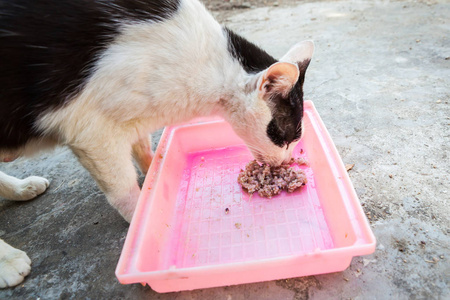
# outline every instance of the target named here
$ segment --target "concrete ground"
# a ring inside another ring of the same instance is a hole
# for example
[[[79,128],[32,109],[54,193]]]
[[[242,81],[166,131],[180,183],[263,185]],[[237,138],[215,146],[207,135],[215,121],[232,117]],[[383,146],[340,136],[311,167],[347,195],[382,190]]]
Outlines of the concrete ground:
[[[346,164],[355,164],[350,175],[377,239],[377,249],[373,255],[354,258],[349,268],[343,272],[292,279],[165,294],[158,294],[150,288],[139,285],[121,285],[115,277],[114,272],[129,225],[109,206],[89,175],[66,148],[61,148],[33,159],[0,165],[1,170],[16,176],[40,175],[52,180],[47,192],[33,201],[21,203],[0,200],[0,237],[28,253],[33,262],[31,273],[20,286],[0,291],[0,299],[289,299],[449,299],[450,259],[450,182],[450,3],[446,1],[302,1],[295,5],[287,6],[281,5],[215,13],[224,23],[260,45],[276,57],[281,57],[293,43],[305,39],[315,39],[316,52],[307,75],[305,86],[306,98],[313,100]]]

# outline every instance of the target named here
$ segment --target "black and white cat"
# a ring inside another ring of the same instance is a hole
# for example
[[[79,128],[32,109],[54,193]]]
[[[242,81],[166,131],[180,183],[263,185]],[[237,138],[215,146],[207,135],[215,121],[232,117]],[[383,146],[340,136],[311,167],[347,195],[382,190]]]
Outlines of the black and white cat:
[[[302,135],[303,95],[302,86],[314,47],[311,41],[297,43],[279,62],[250,42],[218,24],[198,0],[0,0],[0,162],[10,161],[56,145],[67,145],[94,178],[110,203],[127,221],[131,219],[140,190],[132,160],[135,159],[143,173],[147,171],[152,159],[149,134],[158,128],[200,116],[220,114],[230,123],[235,131],[246,143],[256,159],[276,166],[290,158],[293,146]],[[0,240],[0,287],[17,286],[30,271],[30,261],[25,253],[12,247]],[[45,178],[33,177],[20,180],[0,172],[0,196],[13,200],[28,200],[45,191],[49,183]]]

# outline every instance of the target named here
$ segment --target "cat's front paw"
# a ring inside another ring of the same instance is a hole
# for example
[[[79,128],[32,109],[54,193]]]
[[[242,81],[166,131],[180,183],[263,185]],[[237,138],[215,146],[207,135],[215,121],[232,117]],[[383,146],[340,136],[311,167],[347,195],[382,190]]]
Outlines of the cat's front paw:
[[[0,239],[0,288],[4,288],[11,287],[15,286],[22,282],[26,276],[30,273],[31,267],[31,261],[25,252],[14,248],[4,242]]]
[[[23,200],[23,201],[32,199],[41,194],[46,190],[49,185],[49,181],[47,179],[40,177],[35,176],[31,176],[22,180],[21,184],[16,196],[17,196],[15,200]]]

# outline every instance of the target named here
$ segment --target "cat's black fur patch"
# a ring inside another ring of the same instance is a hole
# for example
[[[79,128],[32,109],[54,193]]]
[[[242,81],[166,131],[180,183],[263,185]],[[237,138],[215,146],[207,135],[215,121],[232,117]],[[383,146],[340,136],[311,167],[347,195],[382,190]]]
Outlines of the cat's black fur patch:
[[[266,133],[273,143],[279,147],[283,147],[300,138],[302,129],[301,124],[303,113],[303,90],[302,88],[305,76],[306,70],[309,64],[309,60],[298,63],[300,74],[299,79],[286,98],[279,95],[274,95],[268,100],[274,102],[273,108],[271,112],[273,117],[267,127]],[[273,64],[277,62],[277,60],[255,45],[227,28],[225,28],[228,39],[228,49],[230,53],[242,66],[247,73],[257,73],[268,68]]]
[[[299,82],[302,87],[305,79],[306,71],[310,63],[310,59],[307,59],[301,62],[298,62],[297,64],[299,68],[300,73],[298,82]]]
[[[310,63],[309,59],[297,63],[299,70],[299,76],[298,80],[286,98],[285,98],[280,95],[274,95],[270,100],[275,102],[275,108],[272,112],[273,119],[272,120],[267,128],[267,134],[274,144],[281,147],[289,145],[292,142],[298,140],[301,136],[303,128],[302,128],[301,123],[303,116],[303,86],[307,69]]]
[[[238,60],[246,72],[251,73],[257,73],[264,70],[269,67],[278,61],[266,52],[254,44],[250,42],[244,38],[235,33],[231,30],[227,28],[224,28],[228,38],[228,50],[233,57]]]
[[[39,115],[46,111],[60,107],[69,101],[74,94],[81,89],[91,73],[97,59],[119,33],[122,21],[128,22],[141,21],[161,21],[173,15],[179,7],[180,0],[53,0],[0,0],[0,56],[2,61],[0,65],[0,148],[14,149],[24,145],[27,141],[40,135],[36,130],[35,123]]]
[[[266,133],[270,138],[272,142],[276,145],[280,147],[283,147],[285,144],[285,140],[283,136],[283,132],[281,132],[280,127],[276,124],[275,119],[272,119],[269,123],[267,127]]]
[[[272,114],[273,118],[269,124],[266,131],[268,136],[274,144],[280,147],[283,147],[300,138],[302,131],[301,123],[303,115],[303,96],[302,83],[299,79],[286,98],[281,95],[276,95],[272,96],[270,101],[273,101],[275,105],[275,109],[272,110]]]

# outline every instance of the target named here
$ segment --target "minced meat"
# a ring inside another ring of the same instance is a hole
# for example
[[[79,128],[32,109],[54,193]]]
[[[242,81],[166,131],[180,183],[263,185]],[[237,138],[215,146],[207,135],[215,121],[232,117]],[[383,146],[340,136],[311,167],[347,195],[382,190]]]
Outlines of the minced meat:
[[[276,167],[272,167],[265,164],[260,165],[256,160],[251,161],[246,165],[245,170],[242,170],[238,176],[238,183],[251,194],[257,191],[260,196],[270,198],[275,195],[279,194],[282,190],[286,190],[288,192],[292,192],[298,188],[306,184],[307,180],[306,176],[303,170],[299,169],[295,169],[289,165],[294,163],[298,165],[308,164],[304,158],[300,158],[296,159],[293,159],[287,164]]]

